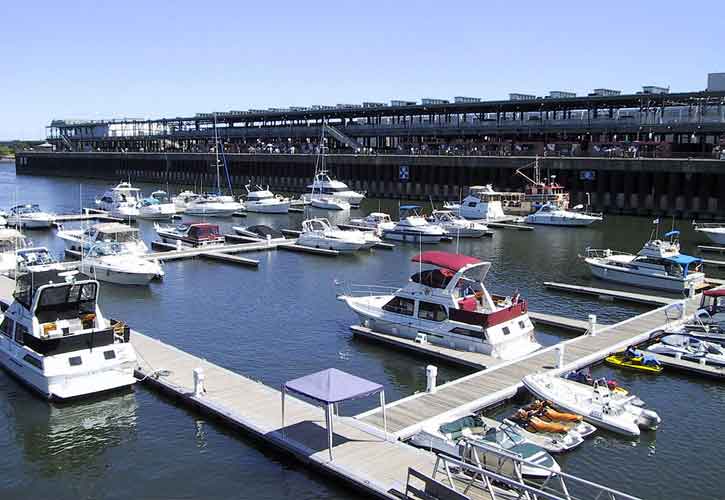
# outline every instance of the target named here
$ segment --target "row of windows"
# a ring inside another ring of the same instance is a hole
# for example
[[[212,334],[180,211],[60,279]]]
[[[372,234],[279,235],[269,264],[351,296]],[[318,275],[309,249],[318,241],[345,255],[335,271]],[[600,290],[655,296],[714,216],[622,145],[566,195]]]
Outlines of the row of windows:
[[[446,309],[443,305],[423,301],[419,301],[418,312],[418,317],[421,319],[440,322],[445,321],[448,317]],[[395,297],[382,307],[384,310],[395,313],[409,316],[413,316],[415,307],[415,300],[401,297]]]

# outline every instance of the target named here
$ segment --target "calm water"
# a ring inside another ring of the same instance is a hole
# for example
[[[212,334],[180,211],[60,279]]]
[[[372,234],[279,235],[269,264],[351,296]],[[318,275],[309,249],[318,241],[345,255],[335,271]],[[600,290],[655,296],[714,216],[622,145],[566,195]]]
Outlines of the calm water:
[[[400,286],[414,270],[410,258],[419,250],[414,246],[400,245],[394,250],[332,259],[285,252],[271,252],[248,256],[261,259],[258,271],[198,260],[167,263],[165,280],[143,289],[103,285],[101,303],[107,315],[126,320],[132,327],[270,385],[328,367],[336,367],[384,384],[389,401],[424,389],[426,360],[352,338],[348,328],[355,320],[343,304],[335,300],[335,280]],[[69,405],[54,405],[41,401],[0,371],[0,498],[83,498],[351,498],[357,493],[317,476],[295,462],[272,454],[258,445],[139,386],[127,393]],[[716,383],[670,373],[658,377],[616,372],[600,366],[595,373],[614,377],[648,402],[665,419],[661,429],[632,442],[604,432],[560,460],[566,471],[648,498],[721,498],[725,479],[717,479],[725,459],[725,437],[718,431],[725,414],[725,391]],[[531,232],[497,231],[492,239],[461,243],[458,251],[492,261],[493,266],[486,283],[491,291],[511,293],[518,290],[530,300],[531,309],[584,319],[592,311],[604,322],[618,321],[645,309],[614,302],[599,302],[545,291],[543,280],[588,283],[585,267],[575,258],[588,245],[635,251],[649,235],[651,219],[609,216],[605,224],[588,229],[544,228]],[[59,213],[75,212],[108,187],[102,182],[16,176],[12,164],[0,164],[0,207],[32,201]],[[283,216],[257,216],[221,222],[228,230],[233,223],[265,223],[279,227],[299,227],[302,214]],[[64,246],[49,232],[32,232],[34,243],[48,245],[60,254]],[[368,200],[358,214],[381,208],[395,214],[397,202]],[[465,370],[440,365],[439,377],[445,382],[469,373]],[[555,329],[536,332],[543,343],[552,344],[562,337]],[[688,224],[681,222],[686,251],[696,243]],[[147,242],[154,238],[153,224],[141,221],[139,226]],[[343,413],[354,414],[373,404],[364,402],[343,407]],[[441,250],[456,251],[456,244],[441,244]],[[509,407],[496,410],[500,415],[512,411]],[[141,186],[150,192],[155,186]]]

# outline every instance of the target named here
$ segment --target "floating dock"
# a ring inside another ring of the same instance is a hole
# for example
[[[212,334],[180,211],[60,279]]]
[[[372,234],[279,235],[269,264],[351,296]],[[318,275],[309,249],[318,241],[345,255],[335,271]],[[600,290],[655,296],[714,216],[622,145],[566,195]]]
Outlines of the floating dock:
[[[630,292],[577,285],[553,282],[544,282],[544,287],[559,291],[594,296],[601,298],[609,298],[623,301],[643,304],[660,306],[675,303],[677,299]]]
[[[535,227],[527,225],[511,223],[497,222],[484,222],[483,223],[492,228],[503,229],[511,229],[523,231],[533,231]]]
[[[707,253],[707,252],[714,253],[725,253],[725,246],[700,245],[697,247],[700,252]]]
[[[572,319],[561,316],[531,311],[528,311],[530,319],[536,324],[550,326],[576,333],[585,333],[589,327],[588,321]]]
[[[683,359],[650,352],[645,350],[649,354],[654,355],[657,359],[667,370],[672,369],[707,377],[721,379],[725,378],[725,366],[708,364]]]

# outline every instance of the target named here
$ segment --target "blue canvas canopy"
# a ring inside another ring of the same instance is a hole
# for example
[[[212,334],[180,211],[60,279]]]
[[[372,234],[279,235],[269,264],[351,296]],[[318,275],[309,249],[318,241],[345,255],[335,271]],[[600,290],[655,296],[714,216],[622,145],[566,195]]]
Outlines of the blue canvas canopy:
[[[325,407],[329,454],[332,461],[333,420],[334,407],[341,402],[368,397],[379,393],[384,423],[384,429],[387,437],[387,424],[385,412],[385,404],[384,389],[382,385],[334,368],[331,368],[282,383],[282,423],[283,429],[285,424],[285,398],[287,392],[298,394],[309,398],[318,402]]]
[[[690,265],[694,263],[701,263],[703,259],[683,254],[679,254],[673,257],[669,257],[666,259],[682,266],[683,270],[683,275],[687,276]]]
[[[421,208],[420,206],[416,205],[402,205],[398,208],[400,208],[400,210],[416,210]]]
[[[664,237],[675,237],[680,235],[680,231],[678,230],[673,230],[664,234]]]

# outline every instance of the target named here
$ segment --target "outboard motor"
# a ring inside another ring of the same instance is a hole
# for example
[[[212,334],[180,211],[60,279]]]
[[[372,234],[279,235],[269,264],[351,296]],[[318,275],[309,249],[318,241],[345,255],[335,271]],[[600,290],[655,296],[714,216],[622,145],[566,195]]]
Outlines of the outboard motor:
[[[661,422],[661,418],[659,416],[655,411],[643,409],[641,413],[638,418],[637,423],[639,427],[649,430],[655,430]]]

